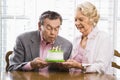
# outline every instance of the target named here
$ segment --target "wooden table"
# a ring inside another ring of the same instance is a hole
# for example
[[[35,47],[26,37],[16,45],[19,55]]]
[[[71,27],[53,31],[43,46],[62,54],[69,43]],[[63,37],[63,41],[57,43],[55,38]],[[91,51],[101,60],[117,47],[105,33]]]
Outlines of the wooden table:
[[[33,72],[26,72],[14,71],[12,72],[1,72],[1,80],[117,80],[115,77],[115,76],[104,74],[94,74],[96,73],[92,74],[94,73],[90,74],[78,73],[71,74],[63,72],[61,73],[47,73]]]

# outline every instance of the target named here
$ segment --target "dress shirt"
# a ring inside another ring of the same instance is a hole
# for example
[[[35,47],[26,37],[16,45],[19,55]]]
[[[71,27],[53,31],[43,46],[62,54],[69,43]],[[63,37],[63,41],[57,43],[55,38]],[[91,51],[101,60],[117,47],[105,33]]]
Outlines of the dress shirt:
[[[47,51],[51,49],[53,45],[53,43],[49,43],[45,42],[42,36],[42,32],[40,35],[41,40],[40,38],[41,42],[40,40],[40,52],[39,50],[40,54],[39,52],[40,58],[40,59],[45,60],[45,59],[47,56]],[[28,63],[27,63],[27,64],[23,66],[23,70],[32,70],[32,68],[29,61]],[[47,72],[48,71],[48,67],[44,67],[46,68],[40,68],[39,71],[42,72]]]
[[[88,60],[88,59],[84,53],[85,53],[85,49],[84,49],[78,44],[75,50],[74,51],[75,54],[72,55],[71,59],[73,59],[79,62],[80,63],[89,63]],[[82,72],[82,70],[81,69],[71,68],[70,71],[72,74],[76,72]]]
[[[108,34],[102,31],[99,31],[97,27],[95,27],[91,33],[86,37],[88,37],[87,42],[85,49],[81,50],[83,49],[79,46],[80,44],[80,40],[81,42],[82,35],[75,38],[74,45],[72,53],[72,56],[71,57],[81,63],[88,63],[91,65],[86,68],[86,72],[95,72],[102,73],[113,74],[113,70],[111,64],[111,60],[112,62],[114,52],[111,37],[110,39],[110,35],[109,37]],[[86,62],[83,62],[84,61]]]
[[[46,43],[43,39],[42,34],[41,36],[40,49],[40,57],[43,61],[44,60],[46,59],[48,50],[50,50],[52,48],[53,44],[51,43]],[[42,72],[48,72],[48,66],[44,68],[40,68],[39,71]]]

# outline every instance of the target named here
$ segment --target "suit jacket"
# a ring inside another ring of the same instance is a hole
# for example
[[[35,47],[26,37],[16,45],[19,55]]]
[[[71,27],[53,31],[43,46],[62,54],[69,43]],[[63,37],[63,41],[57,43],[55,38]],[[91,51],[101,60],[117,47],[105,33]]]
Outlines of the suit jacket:
[[[32,61],[34,58],[39,57],[40,42],[41,38],[40,40],[40,32],[39,30],[37,31],[28,32],[21,34],[21,35],[17,37],[16,42],[16,44],[14,48],[13,53],[10,58],[10,62],[9,62],[10,64],[8,68],[8,71],[18,70],[22,70],[22,67],[30,61]],[[72,44],[67,40],[59,36],[58,36],[55,41],[53,45],[54,46],[61,45],[61,48],[64,52],[64,58],[65,60],[69,59],[72,49]],[[50,71],[59,71],[57,67],[58,66],[54,66],[50,65],[49,68]],[[34,70],[32,71],[38,71],[38,69]]]

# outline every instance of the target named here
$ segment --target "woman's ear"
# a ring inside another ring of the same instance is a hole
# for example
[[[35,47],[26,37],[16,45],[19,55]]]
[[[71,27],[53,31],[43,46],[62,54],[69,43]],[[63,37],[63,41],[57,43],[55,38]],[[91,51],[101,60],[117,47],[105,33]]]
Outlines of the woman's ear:
[[[38,25],[38,30],[42,31],[41,30],[41,24],[39,20]]]

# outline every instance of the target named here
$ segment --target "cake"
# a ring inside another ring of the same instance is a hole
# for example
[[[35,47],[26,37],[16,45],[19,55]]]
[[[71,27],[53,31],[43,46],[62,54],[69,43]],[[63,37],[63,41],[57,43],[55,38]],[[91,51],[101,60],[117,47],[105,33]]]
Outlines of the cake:
[[[59,48],[61,47],[55,47],[57,48],[53,47],[52,49],[48,50],[47,56],[46,59],[47,62],[64,62],[63,56],[64,52]]]

